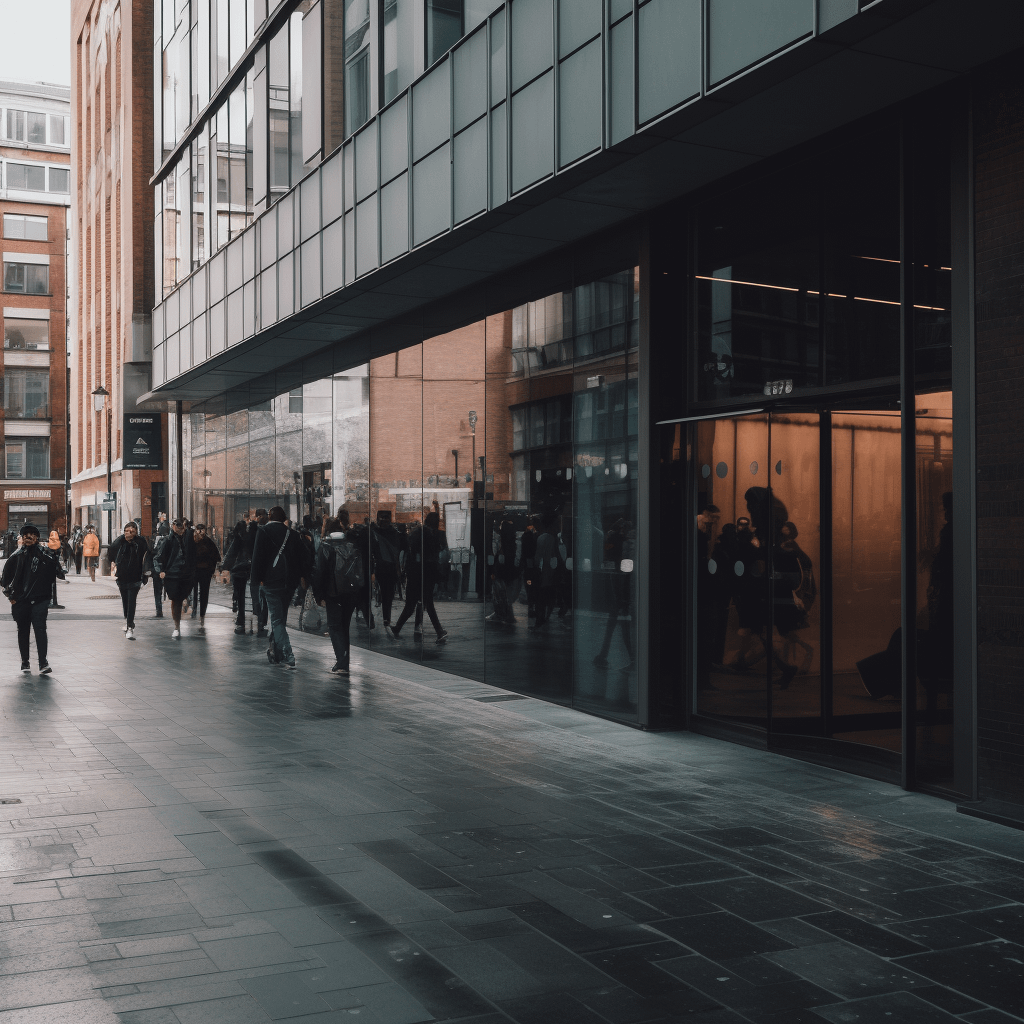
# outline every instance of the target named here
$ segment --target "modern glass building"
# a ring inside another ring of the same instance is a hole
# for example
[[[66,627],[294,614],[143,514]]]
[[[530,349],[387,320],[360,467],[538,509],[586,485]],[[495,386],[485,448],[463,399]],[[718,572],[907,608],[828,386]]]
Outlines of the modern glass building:
[[[172,503],[222,532],[255,505],[284,504],[296,519],[346,509],[357,522],[386,514],[408,531],[437,509],[447,550],[436,597],[448,644],[394,642],[360,623],[357,643],[646,728],[688,727],[951,795],[971,809],[1013,818],[1024,799],[1024,697],[1017,684],[1024,583],[998,532],[1015,524],[1019,404],[1006,389],[1017,372],[1024,120],[1019,67],[1024,28],[1017,3],[934,0],[323,0],[162,0],[154,13],[156,262],[152,394],[174,410]]]

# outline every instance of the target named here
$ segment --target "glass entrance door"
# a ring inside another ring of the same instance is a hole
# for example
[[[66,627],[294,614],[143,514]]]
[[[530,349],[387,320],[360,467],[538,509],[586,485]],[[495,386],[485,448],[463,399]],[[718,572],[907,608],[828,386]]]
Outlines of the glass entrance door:
[[[801,746],[807,737],[830,738],[900,754],[902,712],[901,611],[901,457],[899,412],[882,408],[865,410],[777,411],[698,421],[693,428],[696,501],[695,558],[695,709],[698,714],[770,731],[773,744]]]
[[[815,571],[820,543],[819,506],[819,414],[805,412],[745,415],[696,423],[697,513],[696,526],[696,710],[700,713],[765,729],[771,716],[774,726],[812,732],[821,716],[820,624]]]

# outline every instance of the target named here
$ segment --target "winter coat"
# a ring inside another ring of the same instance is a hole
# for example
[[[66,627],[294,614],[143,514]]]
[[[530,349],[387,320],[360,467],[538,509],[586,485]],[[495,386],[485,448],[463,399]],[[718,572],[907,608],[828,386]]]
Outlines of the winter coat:
[[[137,535],[134,541],[130,542],[122,535],[114,540],[110,546],[108,554],[111,562],[116,567],[116,578],[118,583],[138,583],[142,581],[150,555],[149,547],[145,539],[141,535]]]
[[[205,537],[200,541],[196,541],[196,570],[199,575],[212,575],[221,559],[219,550],[215,542],[210,537]]]
[[[305,558],[305,550],[297,532],[288,528],[283,522],[271,521],[256,530],[250,575],[251,583],[278,589],[293,589],[308,570]],[[282,553],[277,565],[273,564],[280,550]]]
[[[82,545],[82,552],[85,557],[98,557],[100,549],[100,543],[98,535],[95,532],[83,534]]]
[[[158,574],[165,573],[167,577],[174,579],[184,579],[194,577],[196,564],[196,548],[192,531],[187,528],[181,536],[172,532],[168,537],[164,539],[153,559],[154,571]]]
[[[65,578],[65,574],[56,555],[38,543],[27,548],[23,546],[7,560],[0,578],[0,587],[12,603],[20,601],[36,602],[50,599],[55,580]]]

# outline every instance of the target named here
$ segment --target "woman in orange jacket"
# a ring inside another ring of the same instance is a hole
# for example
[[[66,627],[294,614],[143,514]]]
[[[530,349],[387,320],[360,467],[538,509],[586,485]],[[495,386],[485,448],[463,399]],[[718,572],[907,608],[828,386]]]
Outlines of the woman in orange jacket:
[[[86,532],[82,540],[83,554],[90,578],[94,582],[95,580],[95,574],[98,563],[100,547],[99,538],[95,531],[95,528],[91,524],[86,527]]]

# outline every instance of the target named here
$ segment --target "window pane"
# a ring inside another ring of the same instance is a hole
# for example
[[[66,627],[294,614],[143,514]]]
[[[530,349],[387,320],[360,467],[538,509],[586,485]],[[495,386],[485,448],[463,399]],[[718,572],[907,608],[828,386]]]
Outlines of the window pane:
[[[22,479],[25,475],[25,442],[9,442],[5,444],[6,477],[13,479]]]
[[[12,189],[39,191],[45,191],[45,167],[41,165],[7,163],[7,188]]]
[[[27,141],[30,143],[44,145],[46,144],[46,118],[45,114],[29,112],[27,115]]]
[[[3,223],[4,233],[4,238],[11,239],[24,239],[26,236],[26,219],[24,216],[9,214],[4,214]]]
[[[22,111],[8,109],[7,114],[7,138],[10,140],[21,141],[25,141],[25,113]]]
[[[17,263],[4,263],[4,290],[11,292],[25,292],[25,265]]]
[[[69,194],[70,190],[70,171],[67,169],[50,167],[49,172],[49,191],[58,193]]]
[[[65,145],[65,122],[63,116],[55,115],[50,115],[49,121],[50,127],[50,141],[52,145]]]
[[[45,320],[5,318],[4,317],[4,348],[11,349],[34,350],[49,350],[49,321]]]
[[[49,464],[49,438],[39,438],[27,440],[27,453],[28,457],[27,474],[27,479],[48,479],[50,475]]]
[[[44,418],[49,415],[48,408],[49,372],[16,368],[7,368],[4,377],[4,412],[7,419]]]
[[[428,64],[433,64],[453,46],[463,34],[462,23],[462,0],[427,0],[427,55]]]

